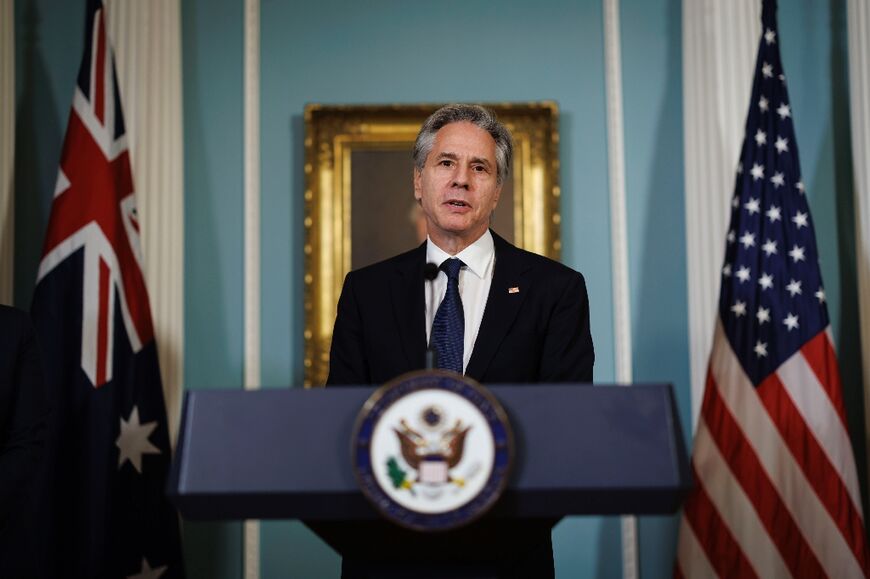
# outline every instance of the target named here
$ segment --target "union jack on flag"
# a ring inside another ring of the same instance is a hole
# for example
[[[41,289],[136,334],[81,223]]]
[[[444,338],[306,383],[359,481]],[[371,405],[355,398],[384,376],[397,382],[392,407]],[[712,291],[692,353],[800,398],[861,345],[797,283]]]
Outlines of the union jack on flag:
[[[118,286],[118,299],[125,330],[135,353],[154,337],[143,274],[138,224],[129,156],[112,55],[104,30],[104,11],[100,9],[95,12],[86,40],[85,59],[80,70],[54,195],[54,201],[38,274],[37,283],[77,250],[84,249],[84,268],[82,339],[82,368],[96,388],[112,379],[112,354],[114,323],[112,316],[115,295],[111,288]]]
[[[763,0],[762,32],[725,250],[718,315],[702,407],[695,435],[692,465],[696,486],[686,500],[681,523],[675,576],[690,579],[708,577],[867,577],[868,567],[866,538],[856,468],[848,433],[838,366],[832,340],[813,227],[800,169],[792,115],[778,45],[775,0]]]
[[[46,380],[55,403],[47,448],[47,486],[42,513],[45,541],[44,576],[99,577],[183,577],[177,515],[163,493],[170,461],[169,437],[152,322],[143,272],[133,182],[112,50],[106,32],[104,8],[99,0],[87,3],[84,52],[74,94],[32,307],[32,315],[44,354]]]

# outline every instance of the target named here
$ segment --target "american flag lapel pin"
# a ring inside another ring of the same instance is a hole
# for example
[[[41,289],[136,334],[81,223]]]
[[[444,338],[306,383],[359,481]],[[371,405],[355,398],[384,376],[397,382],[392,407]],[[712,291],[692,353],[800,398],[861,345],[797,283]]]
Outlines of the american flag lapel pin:
[[[520,290],[518,286],[515,286],[508,288],[508,293],[510,294],[514,294],[519,293]]]

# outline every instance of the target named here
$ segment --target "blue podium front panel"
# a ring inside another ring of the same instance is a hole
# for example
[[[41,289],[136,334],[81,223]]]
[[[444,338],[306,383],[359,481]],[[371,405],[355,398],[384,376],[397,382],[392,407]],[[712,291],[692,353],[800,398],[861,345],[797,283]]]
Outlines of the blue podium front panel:
[[[352,468],[350,442],[357,415],[374,387],[345,387],[341,388],[246,391],[202,390],[186,392],[180,436],[168,491],[185,517],[195,519],[294,518],[313,520],[375,519],[377,515],[358,490]],[[661,514],[675,512],[689,484],[686,453],[670,385],[650,385],[623,387],[579,385],[490,386],[510,417],[515,437],[515,456],[510,486],[492,512],[494,516],[537,518],[581,514]]]

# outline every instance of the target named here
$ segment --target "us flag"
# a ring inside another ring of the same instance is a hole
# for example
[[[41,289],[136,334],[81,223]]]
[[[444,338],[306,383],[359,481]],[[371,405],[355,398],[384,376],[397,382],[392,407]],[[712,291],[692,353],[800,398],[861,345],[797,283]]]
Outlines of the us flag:
[[[779,49],[775,1],[763,1],[762,32],[727,237],[717,321],[702,406],[695,437],[692,464],[696,485],[685,503],[679,539],[675,577],[866,577],[868,568],[865,531],[855,463],[847,428],[841,385],[818,260],[817,247],[799,163],[793,121]]]
[[[42,561],[44,577],[183,577],[177,515],[163,494],[170,461],[170,444],[149,303],[143,275],[138,221],[127,143],[111,45],[107,36],[102,2],[91,0],[87,4],[84,54],[77,79],[31,312],[44,354],[45,377],[52,394],[54,410],[47,449],[45,493],[42,510],[45,555]]]

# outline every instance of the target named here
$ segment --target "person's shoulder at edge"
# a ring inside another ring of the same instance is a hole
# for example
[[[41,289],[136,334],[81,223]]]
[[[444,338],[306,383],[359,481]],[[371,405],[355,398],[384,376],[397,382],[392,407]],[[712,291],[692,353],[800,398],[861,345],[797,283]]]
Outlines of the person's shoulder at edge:
[[[0,327],[3,333],[9,335],[19,335],[32,327],[32,323],[29,315],[27,312],[11,306],[0,304]]]
[[[520,260],[524,267],[535,267],[535,273],[540,275],[559,277],[572,277],[579,276],[585,279],[582,273],[560,262],[548,257],[517,247],[499,236],[496,232],[491,230],[494,238],[496,251],[496,261],[500,252],[508,252],[512,254],[512,258]]]
[[[347,276],[352,276],[356,279],[378,279],[383,278],[384,274],[396,269],[404,266],[417,265],[422,268],[422,261],[425,257],[425,252],[426,242],[423,243],[405,252],[377,262],[359,268],[348,272]]]

